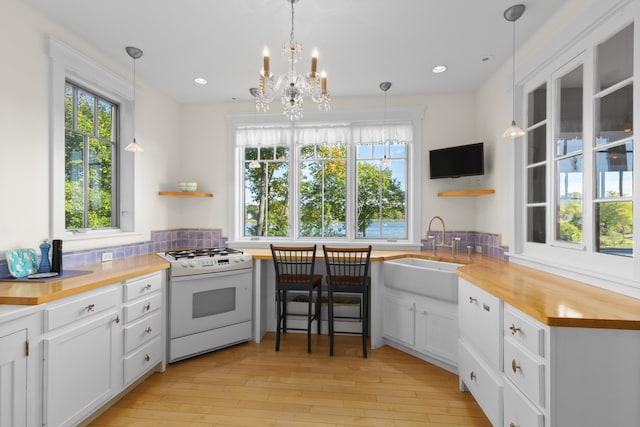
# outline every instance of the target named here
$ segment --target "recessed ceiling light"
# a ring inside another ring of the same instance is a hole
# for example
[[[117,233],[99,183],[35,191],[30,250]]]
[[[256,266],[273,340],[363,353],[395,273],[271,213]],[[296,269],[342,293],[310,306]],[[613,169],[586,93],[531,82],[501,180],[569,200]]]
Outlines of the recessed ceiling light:
[[[201,85],[204,85],[208,83],[206,79],[204,78],[199,77],[194,79],[194,82]]]
[[[432,70],[433,73],[441,73],[447,70],[447,66],[443,65],[437,65],[439,66],[435,66]]]

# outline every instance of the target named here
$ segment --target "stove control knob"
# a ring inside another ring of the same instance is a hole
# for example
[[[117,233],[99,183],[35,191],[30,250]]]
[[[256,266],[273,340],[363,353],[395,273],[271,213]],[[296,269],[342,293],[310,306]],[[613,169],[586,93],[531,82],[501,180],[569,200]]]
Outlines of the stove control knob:
[[[233,262],[235,263],[239,263],[241,261],[240,257],[236,256],[237,257],[233,257]]]
[[[189,262],[189,266],[192,267],[196,267],[196,263],[194,261],[190,261],[192,262]]]
[[[186,268],[187,266],[188,268],[188,262],[186,261],[182,261],[181,266]]]

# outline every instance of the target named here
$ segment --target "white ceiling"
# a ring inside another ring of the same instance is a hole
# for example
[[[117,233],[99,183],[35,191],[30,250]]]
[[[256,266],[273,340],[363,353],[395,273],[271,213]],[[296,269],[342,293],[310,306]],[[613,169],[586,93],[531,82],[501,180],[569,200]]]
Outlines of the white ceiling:
[[[319,53],[318,68],[327,72],[329,89],[334,97],[380,95],[379,83],[386,80],[394,83],[388,94],[442,93],[475,90],[511,56],[512,24],[504,19],[502,12],[518,0],[300,0],[295,5],[295,38],[304,46],[303,56],[297,67],[300,72],[308,72],[311,50],[317,46]],[[258,85],[258,74],[262,64],[262,49],[267,44],[271,50],[271,70],[277,75],[286,71],[287,62],[280,56],[281,45],[290,37],[290,2],[284,0],[23,0],[52,20],[59,23],[123,65],[132,67],[132,60],[124,50],[129,44],[143,50],[145,55],[136,62],[137,77],[165,92],[181,103],[214,103],[250,99],[249,88]],[[516,24],[516,44],[520,45],[567,0],[528,0],[522,2],[528,8]],[[449,71],[437,75],[429,71],[437,64],[446,64]],[[194,77],[205,77],[209,82],[207,86],[195,85]]]

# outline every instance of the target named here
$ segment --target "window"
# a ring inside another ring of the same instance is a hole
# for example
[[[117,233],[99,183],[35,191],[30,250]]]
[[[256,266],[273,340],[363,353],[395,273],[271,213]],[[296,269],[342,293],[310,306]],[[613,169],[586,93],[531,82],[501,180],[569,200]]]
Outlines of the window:
[[[116,148],[118,144],[118,106],[92,92],[75,85],[71,82],[67,82],[65,88],[65,229],[91,228],[96,229],[117,227],[117,201],[116,197],[117,191],[114,170],[116,166]]]
[[[634,152],[634,24],[605,26],[573,47],[580,53],[566,54],[572,60],[555,59],[523,85],[524,122],[527,131],[521,145],[515,147],[522,166],[520,177],[522,193],[516,194],[517,210],[522,221],[517,228],[521,230],[516,241],[516,260],[519,253],[524,255],[521,259],[550,264],[596,277],[606,271],[607,280],[633,280],[638,267],[634,260],[634,203],[638,201],[633,191],[634,184],[633,163],[638,161]],[[619,29],[606,35],[608,28]]]
[[[49,39],[49,47],[51,59],[51,153],[52,158],[51,177],[51,210],[52,238],[74,239],[78,230],[87,231],[82,237],[103,237],[135,231],[135,199],[136,187],[134,154],[125,152],[120,141],[132,139],[132,106],[133,88],[132,83],[124,80],[55,39]]]
[[[412,215],[410,208],[418,199],[407,190],[415,184],[410,177],[421,175],[409,173],[416,168],[413,157],[414,125],[411,119],[392,123],[319,123],[299,125],[237,125],[235,137],[242,173],[237,185],[241,187],[242,200],[236,201],[243,216],[238,239],[259,239],[265,237],[299,240],[314,240],[319,239],[353,241],[359,240],[410,241],[414,238],[414,220],[419,220],[419,215]]]

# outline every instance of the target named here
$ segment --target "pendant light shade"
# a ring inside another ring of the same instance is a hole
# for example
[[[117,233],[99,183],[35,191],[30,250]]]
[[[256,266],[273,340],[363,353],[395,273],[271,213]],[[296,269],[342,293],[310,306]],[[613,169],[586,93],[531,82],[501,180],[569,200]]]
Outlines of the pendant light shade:
[[[136,60],[143,55],[143,51],[141,49],[131,46],[126,47],[127,54],[133,59],[133,105],[132,128],[133,140],[125,147],[125,151],[134,152],[142,152],[145,150],[136,142],[135,133],[136,102]]]
[[[510,7],[504,11],[504,18],[508,21],[513,23],[512,42],[512,120],[511,125],[507,128],[503,134],[503,137],[509,139],[514,139],[525,135],[525,131],[516,125],[515,116],[515,23],[523,14],[525,10],[525,6],[522,4],[517,4]]]

